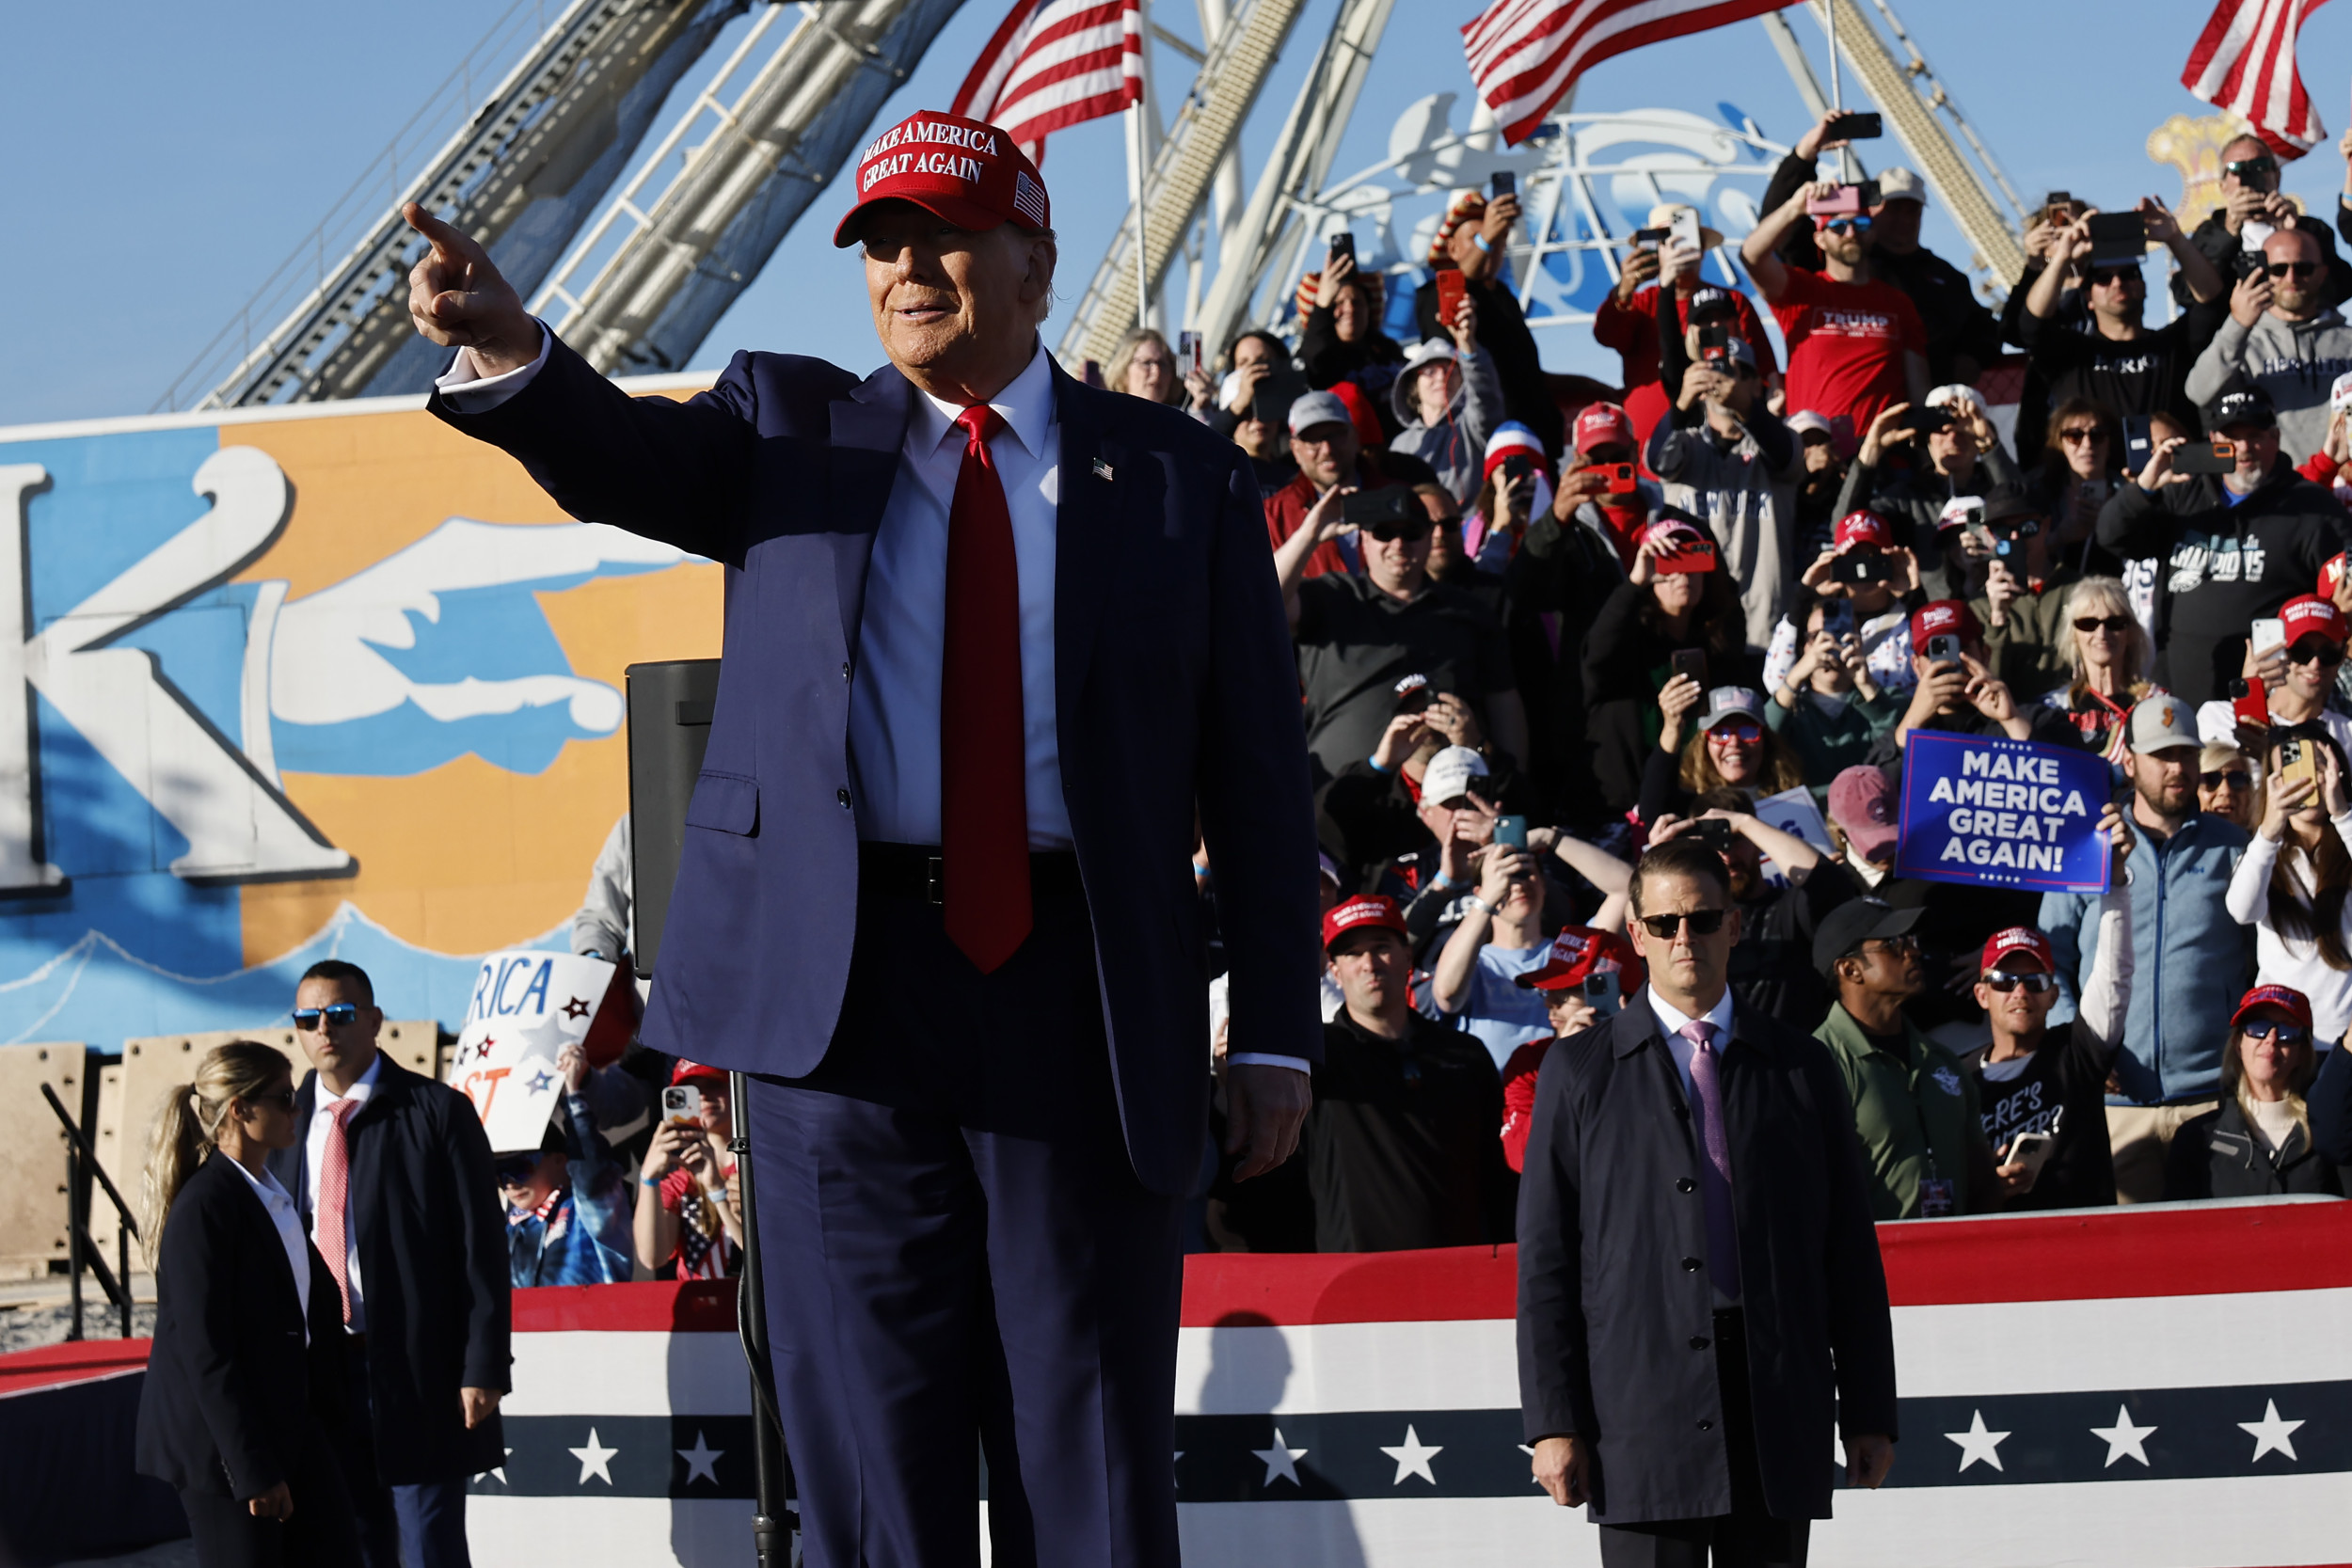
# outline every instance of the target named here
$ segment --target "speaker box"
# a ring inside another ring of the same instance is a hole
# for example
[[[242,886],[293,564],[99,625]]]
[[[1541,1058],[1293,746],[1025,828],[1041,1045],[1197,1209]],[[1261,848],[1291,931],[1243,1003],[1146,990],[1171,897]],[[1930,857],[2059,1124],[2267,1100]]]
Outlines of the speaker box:
[[[628,736],[629,797],[632,824],[635,952],[635,973],[641,980],[652,977],[681,856],[686,813],[706,752],[719,683],[720,660],[714,658],[631,664],[626,671]]]

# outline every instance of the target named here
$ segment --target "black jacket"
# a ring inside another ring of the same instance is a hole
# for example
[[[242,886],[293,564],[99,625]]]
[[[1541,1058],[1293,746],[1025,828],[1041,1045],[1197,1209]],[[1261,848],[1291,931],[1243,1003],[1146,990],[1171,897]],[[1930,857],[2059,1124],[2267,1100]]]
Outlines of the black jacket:
[[[1697,1186],[1699,1156],[1680,1083],[1644,989],[1612,1020],[1551,1048],[1539,1072],[1519,1200],[1518,1347],[1526,1440],[1575,1433],[1592,1447],[1592,1521],[1617,1524],[1728,1514],[1732,1505],[1713,1335],[1704,1210]],[[1851,1107],[1826,1046],[1742,1006],[1736,1006],[1723,1072],[1758,1461],[1769,1513],[1789,1520],[1829,1516],[1833,1418],[1845,1433],[1898,1433],[1891,1315]]]
[[[466,1387],[510,1388],[511,1291],[503,1213],[488,1141],[469,1101],[456,1091],[408,1070],[385,1055],[373,1093],[347,1123],[353,1225],[360,1258],[373,1435],[381,1481],[391,1486],[482,1472],[503,1462],[502,1428],[496,1415],[469,1431],[464,1426],[459,1389]],[[310,1207],[304,1148],[317,1099],[317,1073],[307,1073],[296,1099],[296,1144],[271,1156],[269,1167],[307,1213]]]
[[[320,1421],[332,1425],[342,1415],[342,1339],[338,1286],[314,1247],[305,1247],[310,1275],[307,1351],[304,1314],[284,1246],[266,1208],[227,1156],[215,1154],[191,1174],[172,1207],[157,1268],[158,1307],[155,1331],[141,1394],[135,1441],[136,1469],[183,1491],[196,1490],[249,1501],[288,1479]]]
[[[2227,283],[2233,284],[2258,257],[2244,251],[2241,235],[2233,235],[2227,228],[2224,209],[2217,208],[2189,233],[2190,243],[2206,255]],[[2352,296],[2352,265],[2339,253],[2326,219],[2314,214],[2298,214],[2293,227],[2312,236],[2321,250],[2328,277],[2322,295],[2329,307],[2339,306]],[[2185,279],[2176,270],[2170,286],[2176,302],[2185,310],[2194,303]],[[2344,208],[2339,206],[2338,222],[2344,222]]]
[[[2284,1148],[2274,1158],[2255,1137],[2239,1104],[2233,1100],[2181,1125],[2168,1152],[2164,1197],[2168,1201],[2276,1196],[2291,1194],[2344,1196],[2344,1189],[2336,1167],[2320,1155],[2301,1128],[2292,1131]]]

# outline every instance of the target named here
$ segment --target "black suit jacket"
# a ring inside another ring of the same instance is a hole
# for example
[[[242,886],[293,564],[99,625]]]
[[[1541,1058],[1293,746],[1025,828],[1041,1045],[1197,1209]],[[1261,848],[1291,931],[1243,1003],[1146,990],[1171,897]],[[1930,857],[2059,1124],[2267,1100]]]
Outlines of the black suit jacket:
[[[1520,1191],[1518,1351],[1526,1437],[1578,1433],[1592,1449],[1592,1519],[1615,1524],[1725,1515],[1732,1508],[1715,1354],[1699,1151],[1676,1069],[1644,990],[1612,1020],[1551,1048],[1541,1067]],[[1851,1108],[1827,1048],[1762,1013],[1736,1005],[1723,1073],[1757,1449],[1767,1505],[1777,1518],[1826,1517],[1831,1511],[1833,1416],[1845,1433],[1897,1433],[1890,1311]]]
[[[314,1247],[305,1247],[310,1275],[307,1351],[304,1312],[285,1248],[266,1208],[226,1155],[215,1154],[191,1174],[171,1208],[157,1267],[157,1323],[140,1399],[135,1443],[136,1468],[175,1487],[251,1500],[287,1479],[318,1417],[332,1421],[342,1414],[342,1335],[338,1287]]]
[[[459,1389],[468,1386],[504,1390],[510,1386],[511,1290],[503,1213],[487,1138],[469,1101],[454,1090],[406,1069],[385,1055],[373,1093],[348,1122],[352,1221],[357,1234],[368,1341],[368,1373],[376,1459],[385,1484],[410,1484],[487,1470],[503,1461],[502,1429],[496,1415],[470,1431],[465,1429]],[[296,1099],[296,1144],[272,1155],[269,1167],[308,1213],[311,1204],[304,1149],[317,1100],[317,1074],[307,1073]]]
[[[1243,452],[1174,408],[1084,387],[1053,370],[1061,448],[1055,582],[1055,667],[1061,786],[1096,940],[1098,973],[1123,1131],[1138,1177],[1159,1193],[1183,1194],[1196,1178],[1207,1117],[1205,955],[1190,858],[1197,821],[1216,864],[1232,987],[1232,1050],[1321,1059],[1316,845],[1296,677],[1255,479]],[[653,1048],[742,1069],[799,1078],[815,1069],[831,1042],[848,981],[858,872],[847,730],[868,560],[899,465],[914,388],[890,366],[863,380],[820,359],[739,353],[713,388],[685,403],[628,397],[557,340],[536,378],[494,411],[461,417],[437,394],[431,408],[458,429],[513,453],[567,513],[672,543],[728,566],[724,651],[708,748],[694,794],[644,1036]]]

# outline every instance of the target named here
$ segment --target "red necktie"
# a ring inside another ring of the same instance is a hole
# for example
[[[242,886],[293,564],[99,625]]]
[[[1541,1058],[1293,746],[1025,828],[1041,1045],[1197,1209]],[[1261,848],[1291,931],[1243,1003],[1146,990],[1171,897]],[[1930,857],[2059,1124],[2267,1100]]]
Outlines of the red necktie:
[[[957,420],[968,436],[950,511],[941,711],[941,794],[945,928],[949,938],[982,974],[993,972],[1019,948],[1032,927],[1025,782],[1025,740],[1017,561],[1008,503],[986,443],[1005,423],[992,407],[967,407]]]
[[[346,1123],[359,1102],[347,1097],[335,1105],[325,1138],[313,1227],[315,1242],[335,1280],[342,1299],[342,1319],[347,1324],[351,1317],[347,1235],[348,1152]]]

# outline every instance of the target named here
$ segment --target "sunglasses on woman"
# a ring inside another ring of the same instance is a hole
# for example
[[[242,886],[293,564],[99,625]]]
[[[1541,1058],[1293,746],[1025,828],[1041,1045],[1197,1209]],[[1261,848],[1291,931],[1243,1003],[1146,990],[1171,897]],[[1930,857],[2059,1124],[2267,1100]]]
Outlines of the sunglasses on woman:
[[[1653,939],[1671,942],[1676,936],[1686,920],[1693,936],[1712,936],[1721,930],[1726,911],[1723,910],[1699,910],[1686,913],[1639,917],[1640,923]]]
[[[2268,1039],[2275,1034],[2280,1043],[2291,1046],[2310,1043],[2313,1033],[2309,1026],[2288,1023],[2260,1018],[2249,1020],[2239,1026],[2243,1034],[2251,1039]]]
[[[1762,734],[1761,728],[1750,721],[1731,721],[1719,725],[1708,732],[1710,741],[1729,741],[1741,744],[1754,744],[1760,741]]]
[[[2070,446],[2106,439],[2106,433],[2098,426],[2086,427],[2074,427],[2062,429],[2059,434],[2063,443]]]
[[[2005,995],[2022,987],[2029,994],[2042,994],[2056,989],[2057,981],[2055,975],[2045,973],[2016,973],[2001,971],[1985,971],[1980,975],[1981,983]]]
[[[2073,623],[2074,629],[2084,634],[2103,629],[2111,634],[2119,634],[2126,631],[2136,624],[2132,617],[2121,615],[2103,617],[2085,616],[2075,618]]]
[[[274,1092],[240,1097],[246,1105],[256,1108],[268,1105],[291,1112],[296,1104],[296,1091],[290,1085]]]
[[[2208,791],[2217,791],[2224,787],[2237,791],[2250,791],[2252,781],[2250,769],[2239,768],[2222,771],[2200,772],[2200,786]]]

